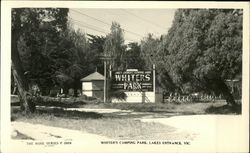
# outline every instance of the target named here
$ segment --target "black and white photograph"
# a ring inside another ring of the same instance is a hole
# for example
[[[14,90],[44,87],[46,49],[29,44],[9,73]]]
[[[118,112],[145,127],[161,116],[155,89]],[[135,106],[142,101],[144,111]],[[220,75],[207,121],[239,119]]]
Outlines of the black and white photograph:
[[[86,5],[74,3],[74,6],[48,4],[29,6],[24,5],[18,6],[6,2],[6,8],[8,16],[6,24],[1,21],[1,27],[7,27],[8,32],[1,30],[1,39],[5,33],[8,43],[1,42],[1,93],[7,100],[1,102],[1,125],[3,119],[9,124],[6,128],[8,132],[1,135],[1,151],[6,152],[76,152],[201,152],[248,152],[249,82],[249,9],[249,3],[242,3],[238,6],[219,3],[213,7],[197,7],[196,3],[191,7],[185,7],[185,2],[175,7],[162,7],[170,3],[164,2],[158,8],[154,2],[150,8],[150,2],[132,4],[110,2],[110,6],[96,7]],[[7,135],[9,144],[3,147],[3,135]],[[8,63],[3,69],[3,63]],[[3,83],[7,90],[3,90]]]

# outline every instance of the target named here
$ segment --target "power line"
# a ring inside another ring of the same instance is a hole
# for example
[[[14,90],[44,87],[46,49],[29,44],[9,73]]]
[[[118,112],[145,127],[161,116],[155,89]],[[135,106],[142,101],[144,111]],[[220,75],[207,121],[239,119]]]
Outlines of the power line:
[[[106,32],[107,31],[99,27],[95,26],[92,25],[85,22],[73,19],[71,19],[72,21],[76,23],[77,22],[80,24],[85,24],[85,25],[93,27],[100,30],[105,31],[105,33],[106,34],[109,32]]]
[[[110,26],[111,24],[108,23],[93,17],[79,11],[72,9],[71,10],[84,16],[86,16],[93,19],[102,23]]]
[[[99,32],[106,34],[107,34],[107,32],[96,29],[92,27],[87,26],[80,23],[76,23],[75,21],[72,21],[76,24],[78,24],[78,26],[85,27],[85,28],[93,30]]]
[[[80,14],[84,16],[86,16],[97,21],[102,23],[106,25],[112,26],[112,24],[106,22],[96,18],[88,15],[79,11],[72,9],[71,8],[72,11]],[[120,28],[123,30],[127,32],[137,36],[143,37],[145,37],[137,33],[127,30],[123,28]]]
[[[108,34],[109,33],[105,30],[99,27],[89,24],[85,22],[74,19],[71,18],[71,19],[76,25],[78,23],[82,25],[82,26],[93,30],[94,28],[93,27],[95,27],[95,29],[96,29],[100,32],[101,29],[102,33]],[[138,41],[130,38],[129,39],[125,39],[127,40],[134,41]]]
[[[80,21],[75,20],[75,21],[72,19],[73,22],[79,26],[89,29],[99,32],[106,34],[107,34],[109,33],[105,31],[105,30],[95,26],[89,24],[87,25],[82,24]],[[126,39],[126,40],[131,41],[135,41],[136,43],[137,40],[130,39]],[[94,26],[92,27],[91,27],[89,26]],[[76,23],[79,22],[81,23]],[[95,27],[96,28],[92,28],[94,27]]]
[[[129,10],[123,9],[122,8],[123,11],[138,18],[144,21],[145,22],[147,22],[160,28],[166,30],[165,28],[148,20],[145,19],[133,13],[128,11]]]

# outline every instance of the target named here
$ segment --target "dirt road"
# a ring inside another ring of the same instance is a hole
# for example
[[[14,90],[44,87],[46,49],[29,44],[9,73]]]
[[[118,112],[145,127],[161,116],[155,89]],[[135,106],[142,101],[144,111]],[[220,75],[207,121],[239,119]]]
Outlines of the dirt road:
[[[148,113],[143,114],[142,112],[138,113],[129,111],[120,111],[116,109],[105,110],[101,109],[102,110],[95,109],[93,110],[80,108],[82,109],[77,111],[86,111],[91,112],[91,111],[102,114],[116,113],[117,114],[123,114],[124,116],[134,114],[140,114],[141,119],[137,117],[133,119],[140,120],[143,122],[156,122],[177,128],[177,132],[186,132],[195,135],[194,140],[190,141],[193,144],[189,147],[195,148],[199,148],[201,152],[205,146],[207,152],[213,152],[216,150],[221,150],[225,151],[224,144],[232,144],[228,148],[228,151],[239,150],[238,146],[239,146],[236,142],[240,140],[240,138],[244,138],[244,132],[238,132],[246,130],[244,128],[238,126],[244,121],[241,115],[196,115],[176,116],[165,114],[158,115],[153,113],[148,114]],[[93,134],[85,133],[81,131],[67,129],[47,126],[38,124],[33,124],[21,122],[11,122],[14,131],[16,130],[36,140],[73,140],[71,139],[78,140],[82,143],[85,142],[88,144],[100,144],[100,141],[104,140],[107,141],[114,141],[109,138]],[[171,148],[176,149],[175,146],[164,146],[162,145],[153,147],[154,149],[158,149],[166,147],[169,149]],[[182,149],[191,149],[189,148],[179,148]],[[113,146],[116,147],[119,149],[119,146]],[[218,145],[223,143],[224,145]],[[104,147],[109,147],[105,145]],[[242,146],[244,145],[242,142]]]
[[[173,116],[173,114],[163,113],[158,114],[158,113],[139,112],[127,111],[116,109],[100,109],[78,108],[69,108],[65,110],[74,110],[86,112],[94,112],[107,115],[107,114],[127,116],[136,115],[138,116],[133,116],[135,120],[140,120],[144,122],[156,122],[177,128],[179,132],[188,132],[196,135],[196,139],[199,140],[213,141],[216,136],[216,127],[218,123],[218,118],[233,119],[237,117],[233,115],[195,115],[177,116]],[[21,122],[12,122],[12,125],[17,131],[37,140],[43,139],[66,138],[72,138],[72,136],[77,139],[85,138],[89,136],[95,139],[99,139],[103,137],[97,135],[84,133],[80,131],[71,130],[67,129],[52,127]],[[73,133],[70,136],[69,133]]]

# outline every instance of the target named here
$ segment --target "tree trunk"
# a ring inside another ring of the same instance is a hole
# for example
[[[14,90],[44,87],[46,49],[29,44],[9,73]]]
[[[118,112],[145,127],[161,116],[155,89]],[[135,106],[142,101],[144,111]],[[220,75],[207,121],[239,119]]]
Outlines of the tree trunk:
[[[223,96],[226,100],[229,105],[235,106],[236,104],[236,103],[233,96],[230,92],[228,88],[225,83],[223,83],[225,87],[226,85],[226,87],[222,89],[222,94]]]
[[[216,81],[216,85],[218,89],[219,88],[221,93],[226,100],[227,104],[233,106],[237,105],[236,104],[236,103],[233,96],[230,92],[230,90],[223,80],[222,79],[218,79],[220,80]]]
[[[13,31],[15,32],[12,31],[11,46],[11,58],[12,62],[11,66],[13,71],[12,71],[14,78],[16,84],[18,89],[20,102],[21,102],[21,108],[23,108],[25,113],[31,113],[35,111],[35,105],[32,101],[32,97],[30,93],[28,92],[29,90],[28,84],[25,78],[24,73],[17,46],[18,39],[18,35],[17,32]]]

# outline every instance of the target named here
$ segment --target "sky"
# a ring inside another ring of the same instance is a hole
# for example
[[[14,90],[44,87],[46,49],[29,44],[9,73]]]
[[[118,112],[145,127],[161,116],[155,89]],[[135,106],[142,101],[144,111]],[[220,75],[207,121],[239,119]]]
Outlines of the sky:
[[[72,23],[72,25],[77,31],[78,27],[82,32],[95,35],[104,36],[110,33],[110,28],[113,21],[118,22],[121,26],[122,29],[124,29],[124,33],[125,43],[134,42],[140,42],[143,38],[147,36],[148,33],[152,33],[156,38],[163,34],[167,34],[168,29],[171,27],[172,23],[174,17],[175,9],[116,9],[85,9],[73,8],[69,10],[69,19]]]

